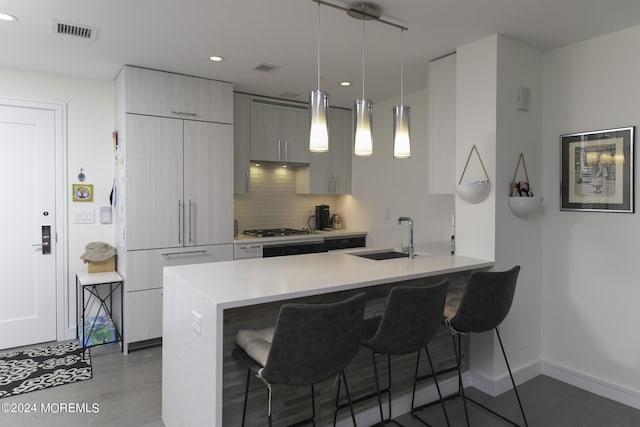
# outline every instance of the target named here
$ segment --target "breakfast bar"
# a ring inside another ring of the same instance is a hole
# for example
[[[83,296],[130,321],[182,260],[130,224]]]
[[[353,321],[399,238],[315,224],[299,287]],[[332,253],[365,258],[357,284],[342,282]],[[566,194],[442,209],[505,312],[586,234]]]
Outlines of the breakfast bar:
[[[417,256],[413,259],[401,258],[378,261],[354,255],[372,250],[359,249],[351,253],[323,253],[284,257],[252,259],[164,268],[163,323],[162,416],[167,427],[174,427],[195,425],[220,427],[226,424],[223,417],[223,385],[229,368],[224,360],[225,336],[228,347],[235,325],[242,324],[255,325],[251,323],[253,313],[258,317],[265,307],[275,307],[289,301],[344,294],[356,290],[372,291],[394,283],[427,278],[452,275],[493,266],[493,261],[452,255],[441,245],[416,245]]]

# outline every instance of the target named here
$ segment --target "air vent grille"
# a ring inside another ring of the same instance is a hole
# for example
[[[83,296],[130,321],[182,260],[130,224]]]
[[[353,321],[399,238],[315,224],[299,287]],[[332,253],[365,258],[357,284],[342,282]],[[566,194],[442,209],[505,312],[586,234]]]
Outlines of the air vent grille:
[[[97,36],[98,30],[95,28],[62,22],[58,21],[54,21],[54,31],[56,34],[76,37],[84,39],[95,40]]]
[[[263,72],[268,73],[272,73],[280,69],[282,67],[278,66],[264,63],[259,64],[253,68],[254,70]]]

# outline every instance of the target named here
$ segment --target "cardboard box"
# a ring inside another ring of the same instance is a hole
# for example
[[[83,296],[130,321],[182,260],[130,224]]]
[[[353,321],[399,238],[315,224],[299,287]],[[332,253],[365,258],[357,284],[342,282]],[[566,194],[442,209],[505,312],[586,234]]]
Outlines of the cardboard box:
[[[111,272],[116,270],[116,256],[114,256],[109,259],[105,261],[101,262],[96,262],[88,261],[88,273]]]

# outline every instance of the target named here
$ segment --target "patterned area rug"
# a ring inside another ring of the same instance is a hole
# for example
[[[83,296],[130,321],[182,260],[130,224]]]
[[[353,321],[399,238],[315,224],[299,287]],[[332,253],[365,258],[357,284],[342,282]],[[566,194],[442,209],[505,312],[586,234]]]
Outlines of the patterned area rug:
[[[0,354],[0,398],[6,397],[85,380],[92,378],[92,371],[90,353],[88,349],[84,350],[76,340],[24,350]]]

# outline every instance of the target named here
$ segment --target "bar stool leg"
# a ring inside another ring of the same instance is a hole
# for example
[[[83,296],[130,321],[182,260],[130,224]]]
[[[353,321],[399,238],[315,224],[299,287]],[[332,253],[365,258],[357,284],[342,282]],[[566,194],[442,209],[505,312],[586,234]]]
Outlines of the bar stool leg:
[[[376,354],[374,351],[372,354],[372,363],[373,363],[375,383],[380,415],[380,421],[382,425],[385,421],[384,418],[382,405],[382,401],[380,391],[379,380],[376,361]]]
[[[448,416],[443,398],[435,372],[431,357],[427,347],[425,345],[425,350],[427,355],[431,371],[433,374],[434,383],[435,383],[441,406],[443,410],[446,422],[448,427],[450,427],[450,421]]]
[[[344,381],[345,387],[345,391],[346,393],[352,419],[354,427],[357,426],[355,415],[352,402],[345,373],[344,374],[344,370],[341,375],[342,375]],[[334,419],[334,426],[335,424],[335,417]]]
[[[251,375],[251,371],[247,369],[247,374],[245,390],[243,407],[242,420],[241,427],[245,427],[246,414],[248,397],[249,387]]]
[[[525,414],[521,401],[510,367],[507,358],[498,328],[494,328],[499,341],[504,359],[508,370],[509,374],[517,400],[524,422],[525,426],[528,427],[528,423]]]
[[[468,427],[470,427],[470,424],[466,399],[467,399],[464,392],[464,388],[462,380],[461,367],[461,349],[457,348],[461,345],[461,339],[458,333],[458,342],[456,345],[456,339],[455,335],[452,335],[454,349],[456,360],[456,365],[458,373],[458,379],[459,393],[462,398],[465,415],[466,422]]]

